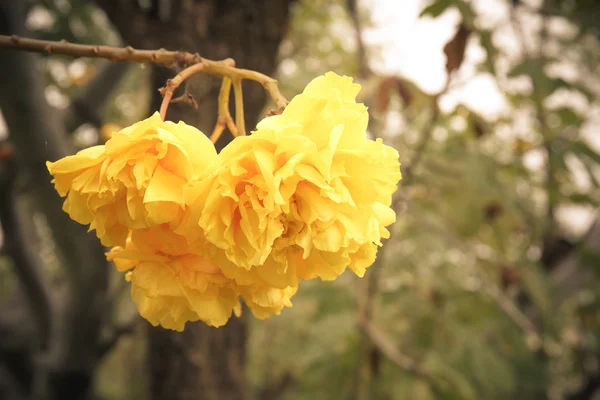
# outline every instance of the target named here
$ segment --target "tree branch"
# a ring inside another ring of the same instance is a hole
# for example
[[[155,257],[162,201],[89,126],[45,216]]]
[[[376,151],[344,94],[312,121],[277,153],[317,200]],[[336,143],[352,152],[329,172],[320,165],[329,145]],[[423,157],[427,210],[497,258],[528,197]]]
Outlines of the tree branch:
[[[215,61],[203,58],[198,54],[174,51],[161,50],[138,50],[128,46],[124,48],[96,45],[82,45],[64,41],[56,42],[24,38],[16,35],[10,36],[0,35],[0,48],[5,48],[80,57],[106,58],[114,61],[126,61],[147,62],[157,64],[174,64],[187,67],[172,79],[168,81],[163,93],[164,100],[161,106],[161,115],[164,119],[169,102],[175,89],[186,79],[199,72],[204,72],[229,78],[234,82],[244,79],[256,81],[260,83],[268,93],[279,108],[286,106],[288,102],[278,89],[278,85],[276,80],[264,74],[251,70],[235,68],[235,62],[231,59],[220,61]]]
[[[412,374],[428,382],[432,390],[441,398],[445,398],[444,393],[448,390],[443,387],[440,380],[444,380],[450,389],[455,391],[454,383],[446,379],[441,379],[437,378],[421,365],[411,358],[399,352],[393,344],[389,340],[383,332],[371,324],[366,323],[361,326],[377,349],[389,360],[405,372]]]
[[[132,320],[124,324],[116,326],[111,331],[107,338],[101,341],[98,346],[98,358],[101,359],[112,350],[122,336],[125,335],[133,334],[140,320],[138,315],[135,315]]]
[[[346,0],[347,7],[352,23],[354,30],[357,46],[357,53],[359,69],[359,75],[362,79],[368,77],[371,73],[370,69],[368,65],[368,60],[366,52],[366,49],[362,35],[362,26],[358,9],[357,0]]]
[[[45,286],[37,268],[38,261],[34,256],[34,252],[25,247],[36,242],[26,232],[22,225],[23,221],[19,221],[19,212],[16,206],[17,200],[14,193],[14,182],[16,175],[16,166],[12,154],[12,147],[3,141],[0,145],[0,218],[4,239],[3,248],[6,254],[12,259],[14,266],[14,271],[23,289],[38,330],[38,339],[40,347],[46,347],[51,328],[51,314],[49,297]]]
[[[542,339],[539,334],[535,325],[511,300],[498,290],[495,286],[489,285],[487,292],[490,296],[504,312],[523,332],[534,340],[536,347],[542,345]]]
[[[411,184],[414,177],[414,171],[420,163],[430,141],[432,136],[433,130],[438,122],[439,121],[440,113],[438,102],[439,97],[446,92],[449,86],[449,82],[444,89],[432,99],[432,115],[424,125],[421,131],[420,140],[415,149],[412,158],[403,170],[403,175],[401,183],[403,187]]]
[[[403,370],[410,373],[421,376],[427,375],[425,371],[411,358],[399,352],[392,343],[390,343],[386,336],[378,329],[369,323],[365,323],[360,326],[366,333],[373,343],[385,356],[397,366]]]
[[[44,53],[49,55],[56,54],[78,57],[105,58],[114,61],[130,61],[142,63],[164,64],[167,65],[178,64],[184,66],[188,66],[206,61],[198,54],[175,51],[170,51],[162,49],[156,50],[141,50],[135,49],[129,46],[122,48],[99,45],[84,45],[72,43],[65,41],[58,42],[33,39],[26,38],[15,35],[10,36],[0,35],[0,47],[4,48]]]

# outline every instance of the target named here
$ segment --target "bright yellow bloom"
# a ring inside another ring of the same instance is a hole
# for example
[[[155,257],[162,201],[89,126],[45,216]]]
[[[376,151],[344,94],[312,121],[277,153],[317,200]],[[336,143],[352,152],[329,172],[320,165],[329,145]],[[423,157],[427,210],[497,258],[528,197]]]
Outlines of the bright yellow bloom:
[[[255,317],[259,319],[265,319],[274,314],[279,315],[283,308],[292,306],[290,299],[297,291],[297,287],[288,287],[284,289],[280,289],[266,286],[253,285],[239,288],[240,295],[243,297],[245,303],[250,309]]]
[[[174,233],[168,223],[155,227],[133,231],[125,248],[116,247],[106,254],[120,272],[129,271],[125,277],[132,283],[131,294],[141,315],[155,326],[160,325],[166,329],[183,330],[186,322],[200,320],[212,326],[218,327],[226,324],[233,313],[239,316],[241,312],[241,305],[237,296],[242,296],[249,308],[257,318],[264,319],[273,314],[279,314],[283,308],[291,306],[290,298],[295,294],[296,288],[287,287],[282,289],[271,287],[257,276],[246,281],[246,285],[239,285],[223,273],[223,269],[198,253],[194,253],[197,249],[189,245],[186,238]]]
[[[207,240],[221,250],[232,263],[241,269],[261,271],[267,268],[275,281],[285,278],[281,286],[295,286],[297,278],[309,279],[315,277],[334,280],[348,266],[361,277],[376,257],[376,245],[381,245],[380,239],[390,237],[386,227],[395,221],[395,212],[390,207],[392,194],[401,178],[397,152],[379,141],[367,140],[366,133],[368,115],[365,107],[354,100],[361,86],[352,83],[350,78],[329,73],[310,82],[304,92],[292,100],[282,115],[267,118],[260,123],[252,136],[236,138],[218,155],[215,170],[201,181],[190,183],[186,189],[186,200]]]
[[[122,272],[128,271],[127,278],[132,284],[131,293],[141,315],[155,326],[160,325],[166,328],[182,331],[187,321],[201,320],[212,326],[223,326],[234,312],[239,315],[241,308],[238,297],[237,287],[233,281],[225,277],[218,267],[199,255],[190,253],[186,239],[171,232],[169,227],[166,225],[134,231],[125,248],[115,247],[107,255],[108,259],[114,261],[116,268]]]
[[[92,147],[47,165],[54,178],[53,182],[60,196],[67,196],[63,208],[74,220],[82,224],[90,224],[90,229],[94,229],[105,246],[124,246],[130,229],[140,229],[172,221],[178,217],[184,205],[182,190],[183,185],[197,178],[216,157],[216,152],[210,140],[200,131],[183,123],[163,122],[157,113],[151,117],[113,134],[105,145]]]
[[[162,122],[158,114],[113,134],[105,145],[92,147],[48,165],[57,192],[66,199],[62,208],[75,220],[91,227],[106,246],[116,246],[106,255],[131,283],[131,294],[141,315],[154,325],[182,331],[187,321],[203,321],[212,326],[223,326],[232,315],[241,313],[240,295],[257,318],[263,319],[289,306],[301,280],[318,277],[325,280],[335,279],[348,268],[361,277],[374,261],[382,238],[390,237],[387,228],[397,217],[390,207],[393,194],[401,177],[398,153],[378,140],[369,140],[366,134],[368,115],[366,107],[355,100],[360,88],[351,78],[329,73],[312,81],[301,94],[293,99],[282,114],[261,120],[252,136],[235,138],[218,156],[209,139],[198,130],[183,123]]]

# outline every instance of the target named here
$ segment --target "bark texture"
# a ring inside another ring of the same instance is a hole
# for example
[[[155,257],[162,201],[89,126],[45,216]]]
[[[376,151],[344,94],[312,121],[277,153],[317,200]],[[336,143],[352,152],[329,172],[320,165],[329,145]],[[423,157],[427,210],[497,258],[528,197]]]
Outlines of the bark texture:
[[[9,139],[15,149],[20,190],[28,194],[35,206],[44,216],[51,231],[52,239],[64,271],[66,288],[61,295],[48,298],[38,291],[45,286],[37,280],[45,279],[30,267],[30,262],[23,257],[14,257],[14,265],[23,285],[28,286],[40,296],[28,296],[34,318],[42,309],[48,318],[37,318],[38,326],[34,343],[28,343],[32,358],[21,362],[28,366],[32,381],[22,390],[26,396],[35,395],[39,398],[62,399],[84,399],[89,394],[92,375],[98,361],[97,347],[99,343],[107,281],[108,268],[101,245],[93,233],[86,233],[86,228],[73,221],[62,210],[62,201],[50,183],[51,178],[45,166],[46,160],[55,160],[70,154],[74,150],[66,135],[61,121],[45,101],[43,78],[37,68],[37,56],[19,51],[0,50],[0,106],[10,133]],[[0,33],[24,35],[25,2],[0,0]],[[39,253],[34,243],[15,242],[28,247],[29,255]],[[22,325],[13,325],[9,328],[15,337],[21,337]],[[11,220],[4,215],[5,229]],[[18,217],[13,206],[11,217]],[[6,235],[15,235],[19,232],[5,232]],[[22,357],[26,357],[26,352],[18,352]],[[21,224],[32,224],[30,214],[29,221]],[[13,196],[6,201],[15,201]]]

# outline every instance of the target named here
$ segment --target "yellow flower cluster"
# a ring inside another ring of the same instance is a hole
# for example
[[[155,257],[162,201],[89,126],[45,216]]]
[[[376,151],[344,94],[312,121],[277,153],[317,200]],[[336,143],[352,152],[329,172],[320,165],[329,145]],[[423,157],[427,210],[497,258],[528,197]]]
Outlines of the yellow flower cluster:
[[[158,114],[112,135],[105,145],[93,147],[48,165],[57,191],[66,198],[63,209],[77,222],[90,225],[105,246],[114,246],[107,256],[132,284],[131,294],[142,316],[153,324],[181,331],[186,322],[201,320],[213,326],[223,326],[233,314],[240,315],[240,296],[257,318],[265,318],[289,306],[301,280],[317,277],[332,281],[348,267],[360,277],[373,262],[382,239],[390,236],[386,228],[396,220],[390,200],[401,177],[397,152],[392,148],[366,137],[368,118],[366,107],[354,100],[361,87],[350,78],[328,73],[313,80],[302,93],[293,99],[281,115],[269,117],[260,122],[251,136],[235,138],[219,155],[206,135],[183,123],[162,122]]]

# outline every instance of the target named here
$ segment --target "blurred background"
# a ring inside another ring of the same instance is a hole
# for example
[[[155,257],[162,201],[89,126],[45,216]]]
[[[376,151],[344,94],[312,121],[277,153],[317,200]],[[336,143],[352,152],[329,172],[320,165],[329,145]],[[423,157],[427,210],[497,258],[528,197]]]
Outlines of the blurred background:
[[[369,135],[399,149],[404,177],[393,204],[399,217],[377,260],[362,280],[347,272],[334,282],[304,281],[291,309],[262,322],[247,313],[220,329],[190,323],[182,334],[152,327],[138,316],[122,275],[107,264],[98,241],[65,215],[43,163],[108,140],[111,132],[150,115],[161,101],[157,89],[178,72],[168,67],[0,50],[0,309],[0,399],[263,399],[267,400],[468,399],[600,399],[600,224],[597,211],[600,201],[600,3],[595,0],[239,0],[0,0],[0,33],[80,43],[192,51],[212,59],[234,58],[239,66],[275,76],[288,99],[300,92],[311,79],[329,70],[352,76],[364,86],[359,98],[370,107]],[[199,75],[188,85],[200,108],[178,103],[169,108],[169,120],[184,120],[210,133],[215,123],[219,79]],[[259,84],[245,82],[246,126],[252,126],[272,108]],[[221,149],[231,137],[225,133],[217,145]]]

